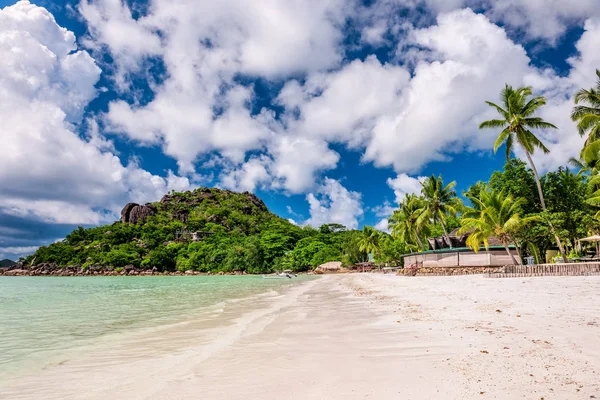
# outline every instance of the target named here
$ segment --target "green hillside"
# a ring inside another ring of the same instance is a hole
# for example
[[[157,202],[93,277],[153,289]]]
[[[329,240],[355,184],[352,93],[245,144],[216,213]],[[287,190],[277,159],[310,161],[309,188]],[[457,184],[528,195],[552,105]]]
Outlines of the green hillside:
[[[249,193],[239,193],[211,188],[201,188],[191,192],[171,192],[158,202],[144,205],[129,204],[123,209],[121,220],[110,225],[86,229],[80,227],[71,233],[61,242],[42,247],[23,261],[27,264],[55,263],[61,266],[80,265],[87,267],[94,265],[109,266],[117,270],[129,265],[139,268],[150,269],[155,268],[160,271],[189,270],[204,272],[219,272],[244,271],[250,273],[262,273],[277,269],[306,270],[328,261],[342,260],[346,263],[354,263],[362,260],[367,256],[358,250],[359,231],[348,231],[340,225],[326,225],[317,230],[307,227],[299,227],[271,213],[259,198]]]
[[[13,261],[8,259],[3,259],[5,260],[0,260],[0,268],[7,268],[12,266],[16,264],[17,263]]]

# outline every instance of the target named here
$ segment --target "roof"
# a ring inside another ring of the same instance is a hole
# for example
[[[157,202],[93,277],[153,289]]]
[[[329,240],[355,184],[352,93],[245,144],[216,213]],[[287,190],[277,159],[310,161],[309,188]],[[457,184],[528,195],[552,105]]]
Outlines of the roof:
[[[460,248],[448,248],[436,250],[430,250],[422,252],[414,253],[410,253],[402,255],[401,257],[429,254],[457,253],[466,252],[474,252],[470,247],[462,247]],[[489,246],[487,250],[505,250],[504,246]],[[479,251],[486,251],[485,247],[481,247]],[[511,249],[515,249],[514,245],[507,246]]]

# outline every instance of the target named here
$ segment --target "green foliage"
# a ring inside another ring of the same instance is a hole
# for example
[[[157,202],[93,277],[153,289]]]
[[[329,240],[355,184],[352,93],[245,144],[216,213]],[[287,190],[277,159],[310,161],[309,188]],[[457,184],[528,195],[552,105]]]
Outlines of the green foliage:
[[[158,211],[142,223],[134,224],[117,222],[111,225],[86,229],[79,227],[69,234],[64,241],[40,248],[35,254],[28,257],[23,261],[30,263],[52,262],[62,266],[80,264],[87,267],[94,264],[110,266],[121,269],[127,265],[148,269],[155,268],[160,271],[178,271],[223,272],[244,271],[250,273],[263,273],[278,269],[308,270],[328,261],[342,261],[344,254],[349,262],[356,263],[363,254],[356,251],[355,231],[349,231],[341,224],[325,224],[318,230],[308,227],[299,227],[269,212],[259,199],[247,193],[236,193],[225,190],[202,188],[192,192],[173,192],[154,205]],[[188,236],[178,238],[176,233],[186,230],[192,232],[211,232],[196,243]]]
[[[575,99],[576,106],[573,109],[571,116],[572,120],[578,123],[577,127],[580,135],[583,136],[588,135],[584,146],[584,150],[591,144],[600,139],[600,70],[596,70],[597,80],[596,86],[590,89],[582,89],[576,94]]]
[[[539,219],[539,217],[533,216],[521,218],[518,213],[523,199],[515,199],[510,195],[483,187],[478,196],[472,196],[469,200],[478,206],[466,211],[461,223],[462,227],[459,231],[459,233],[471,232],[466,243],[477,253],[482,245],[487,249],[489,247],[488,240],[492,236],[498,238],[512,258],[513,263],[517,264],[517,259],[509,252],[508,245],[514,241],[512,236],[514,231],[529,223]]]
[[[521,209],[524,214],[537,213],[542,211],[536,187],[535,178],[532,170],[527,167],[526,163],[519,159],[512,158],[507,161],[502,171],[496,171],[491,175],[489,183],[490,187],[495,190],[506,193],[516,199],[524,199]]]

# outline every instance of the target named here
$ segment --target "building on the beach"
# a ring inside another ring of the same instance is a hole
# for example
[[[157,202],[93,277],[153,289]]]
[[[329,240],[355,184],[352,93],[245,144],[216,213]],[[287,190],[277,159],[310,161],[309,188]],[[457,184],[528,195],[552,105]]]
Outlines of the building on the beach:
[[[448,235],[448,238],[442,237],[428,239],[430,250],[422,252],[408,254],[404,256],[404,266],[417,265],[434,268],[441,267],[482,267],[512,265],[513,261],[500,241],[493,237],[488,238],[489,246],[487,250],[482,247],[479,252],[475,252],[470,248],[466,246],[466,240],[469,234],[457,236],[458,228]],[[519,255],[514,245],[510,245],[509,250],[518,261]]]

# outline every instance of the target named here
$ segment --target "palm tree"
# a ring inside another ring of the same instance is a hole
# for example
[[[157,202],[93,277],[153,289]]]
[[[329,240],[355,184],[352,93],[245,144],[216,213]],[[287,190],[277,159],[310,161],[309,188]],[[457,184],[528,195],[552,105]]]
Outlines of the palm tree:
[[[468,195],[474,206],[469,208],[461,222],[461,227],[459,234],[471,232],[467,240],[467,245],[472,248],[475,252],[478,252],[482,243],[487,251],[489,248],[488,238],[495,237],[499,239],[515,265],[519,263],[509,249],[509,245],[513,240],[510,235],[514,230],[532,221],[540,218],[536,216],[524,218],[520,218],[518,211],[520,207],[526,200],[521,198],[515,199],[510,195],[505,195],[505,193],[485,188],[480,191],[479,197]]]
[[[456,192],[454,189],[456,182],[454,181],[444,186],[441,174],[437,178],[433,175],[422,182],[422,194],[424,198],[424,207],[425,215],[430,218],[433,224],[440,223],[442,227],[445,237],[450,247],[452,246],[446,227],[446,216],[450,214],[455,215],[459,206],[459,200],[456,196]]]
[[[404,199],[400,202],[399,209],[395,210],[392,216],[390,217],[389,222],[393,237],[397,238],[409,245],[417,245],[417,249],[423,250],[425,248],[422,241],[421,236],[426,226],[424,226],[424,220],[422,217],[424,209],[423,199],[413,194],[406,194]]]
[[[358,243],[359,247],[359,250],[367,253],[378,254],[380,247],[380,243],[381,233],[375,229],[369,226],[364,226],[361,237]]]
[[[592,176],[597,175],[600,170],[600,140],[598,140],[589,144],[582,149],[579,159],[570,158],[569,163],[571,165],[578,169],[579,169],[579,174],[588,174]]]
[[[596,70],[596,74],[598,78],[595,88],[588,89],[581,89],[575,96],[574,100],[576,105],[573,109],[571,116],[572,120],[578,123],[577,127],[580,135],[584,136],[587,132],[588,136],[585,143],[585,147],[596,141],[600,140],[600,70]]]
[[[509,160],[515,144],[520,145],[534,173],[539,196],[543,212],[547,211],[539,175],[531,156],[535,150],[539,149],[545,153],[549,153],[548,148],[532,133],[530,129],[558,129],[555,125],[545,121],[540,117],[534,117],[533,114],[541,107],[546,104],[546,99],[542,96],[537,96],[529,99],[532,94],[532,89],[528,87],[514,89],[507,84],[501,93],[502,107],[486,100],[487,105],[493,107],[503,118],[490,120],[481,123],[480,129],[489,128],[503,128],[494,145],[494,153],[502,144],[506,144],[506,156]],[[554,236],[564,262],[568,262],[564,248],[551,222],[547,221],[551,231]]]

